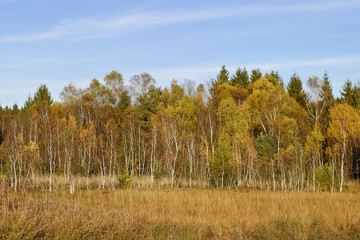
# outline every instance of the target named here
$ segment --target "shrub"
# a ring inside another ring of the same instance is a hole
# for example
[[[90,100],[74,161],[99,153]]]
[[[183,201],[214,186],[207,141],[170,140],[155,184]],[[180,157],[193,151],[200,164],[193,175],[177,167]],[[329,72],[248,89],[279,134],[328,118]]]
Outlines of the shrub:
[[[326,164],[317,168],[316,167],[315,173],[317,181],[319,184],[321,188],[330,189],[331,189],[332,183],[332,168],[326,162]]]
[[[123,171],[121,175],[118,178],[119,187],[122,188],[128,188],[133,186],[134,179],[133,178],[128,172],[124,171]]]

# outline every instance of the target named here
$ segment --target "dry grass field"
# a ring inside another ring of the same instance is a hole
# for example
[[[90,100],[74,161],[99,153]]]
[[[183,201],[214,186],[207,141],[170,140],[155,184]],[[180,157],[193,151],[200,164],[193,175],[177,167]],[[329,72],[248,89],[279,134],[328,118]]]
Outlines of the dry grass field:
[[[45,191],[17,192],[10,191],[3,187],[0,196],[0,239],[360,239],[360,197],[357,193],[301,192],[274,192],[240,189],[236,190],[224,189],[179,188],[153,187],[111,190],[79,190],[71,196],[66,190],[58,190],[51,193]]]

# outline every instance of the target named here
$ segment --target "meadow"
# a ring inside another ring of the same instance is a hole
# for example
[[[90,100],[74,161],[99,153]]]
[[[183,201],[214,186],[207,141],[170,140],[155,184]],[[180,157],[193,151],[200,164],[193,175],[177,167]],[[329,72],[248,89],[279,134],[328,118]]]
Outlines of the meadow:
[[[263,190],[239,189],[171,188],[159,185],[152,186],[139,185],[129,189],[77,189],[74,194],[70,194],[67,190],[59,188],[51,192],[39,188],[35,191],[23,191],[15,192],[7,187],[2,182],[0,198],[0,239],[360,239],[360,199],[358,194],[350,191],[340,193],[336,192],[275,192]]]

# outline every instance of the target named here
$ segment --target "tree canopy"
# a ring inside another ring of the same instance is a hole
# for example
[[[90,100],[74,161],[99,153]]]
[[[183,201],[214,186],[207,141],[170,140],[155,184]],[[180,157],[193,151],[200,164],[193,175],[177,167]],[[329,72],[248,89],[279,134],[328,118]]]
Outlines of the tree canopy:
[[[93,175],[99,176],[99,187],[104,189],[107,183],[113,188],[126,184],[127,179],[149,176],[153,183],[162,177],[172,187],[178,186],[251,187],[272,190],[307,190],[316,191],[326,189],[342,191],[346,181],[360,177],[360,156],[359,145],[360,135],[359,84],[346,81],[341,92],[341,97],[335,101],[327,71],[322,78],[315,76],[307,78],[305,90],[299,76],[294,72],[284,89],[283,79],[276,70],[262,74],[259,69],[252,70],[250,77],[245,67],[237,69],[230,79],[230,72],[223,66],[215,79],[209,85],[203,84],[196,85],[194,81],[186,80],[183,84],[173,80],[167,89],[155,85],[156,81],[149,73],[142,73],[131,78],[128,86],[121,72],[113,71],[106,74],[103,80],[92,79],[86,88],[80,89],[70,82],[60,94],[61,102],[54,102],[46,85],[41,85],[20,110],[18,106],[0,108],[0,150],[1,172],[6,175],[12,188],[18,190],[27,183],[28,175],[63,175],[73,193],[73,180],[77,175],[89,178]],[[51,181],[48,187],[51,192]]]

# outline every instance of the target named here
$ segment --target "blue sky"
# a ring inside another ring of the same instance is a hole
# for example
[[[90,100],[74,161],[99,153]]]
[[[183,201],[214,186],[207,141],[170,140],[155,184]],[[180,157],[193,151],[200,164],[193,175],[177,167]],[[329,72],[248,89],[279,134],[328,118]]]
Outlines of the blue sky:
[[[41,83],[45,83],[49,88],[55,100],[59,100],[59,94],[65,85],[72,82],[78,87],[87,87],[93,77],[102,80],[105,74],[113,70],[121,72],[128,81],[132,75],[148,71],[156,80],[158,85],[165,87],[169,85],[172,79],[177,79],[180,83],[185,79],[190,79],[198,83],[205,82],[215,77],[223,64],[232,72],[238,67],[246,66],[248,70],[259,67],[263,72],[278,70],[286,83],[295,70],[304,82],[310,76],[322,76],[327,69],[336,96],[346,78],[357,82],[360,78],[360,1],[349,0],[335,1],[255,1],[187,1],[153,0],[147,1],[121,0],[0,0],[0,105],[23,105],[28,95],[32,95]]]

